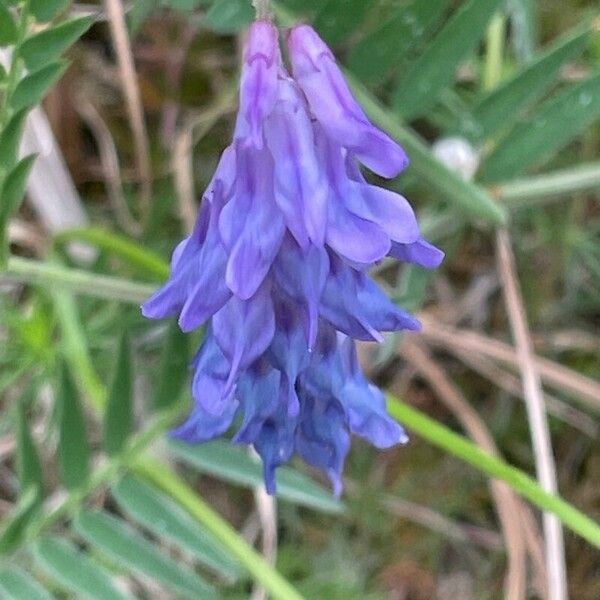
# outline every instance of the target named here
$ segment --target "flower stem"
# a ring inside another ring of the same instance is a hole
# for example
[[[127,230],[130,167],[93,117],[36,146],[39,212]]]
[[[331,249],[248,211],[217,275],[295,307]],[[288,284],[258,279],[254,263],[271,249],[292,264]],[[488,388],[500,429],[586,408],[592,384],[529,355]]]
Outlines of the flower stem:
[[[270,17],[270,0],[252,0],[252,3],[256,11],[256,20],[269,19]]]

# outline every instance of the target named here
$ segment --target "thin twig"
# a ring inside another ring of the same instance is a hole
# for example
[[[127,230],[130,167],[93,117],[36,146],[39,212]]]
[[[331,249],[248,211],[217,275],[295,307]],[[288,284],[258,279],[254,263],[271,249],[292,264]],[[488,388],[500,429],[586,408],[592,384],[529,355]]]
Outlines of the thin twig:
[[[535,357],[515,266],[511,245],[509,232],[505,229],[501,229],[497,232],[496,243],[499,275],[503,284],[503,292],[509,320],[515,341],[526,403],[538,479],[542,487],[550,493],[557,493],[556,472],[539,373],[535,363]],[[554,600],[565,600],[567,596],[567,585],[563,531],[559,518],[549,513],[543,513],[543,519],[546,553],[546,562],[549,580],[549,599]]]
[[[193,130],[189,127],[184,127],[176,133],[173,148],[172,158],[171,162],[179,208],[180,217],[188,234],[192,232],[196,218],[196,204],[194,196],[193,162],[192,155],[192,140]]]
[[[428,315],[420,315],[423,325],[422,335],[430,342],[444,347],[453,352],[457,348],[461,350],[483,355],[497,361],[519,369],[520,362],[515,350],[511,345],[468,329],[450,327]],[[595,381],[551,360],[537,356],[533,356],[535,365],[545,383],[572,395],[590,407],[596,410],[600,410],[600,383]]]
[[[254,495],[257,512],[261,526],[262,538],[262,553],[265,559],[270,565],[274,566],[276,562],[278,541],[277,530],[277,507],[275,498],[267,493],[265,486],[262,484],[254,488]],[[256,585],[251,596],[251,600],[265,600],[267,596],[266,589],[260,585]],[[255,450],[250,450],[251,454],[256,456]]]
[[[121,81],[134,140],[137,170],[140,181],[140,200],[143,218],[147,219],[150,213],[152,190],[152,178],[149,145],[140,91],[138,85],[133,56],[125,19],[125,14],[121,0],[105,0],[105,9],[107,13],[118,62]]]
[[[471,369],[490,381],[499,388],[514,396],[524,400],[523,390],[518,377],[507,371],[496,363],[482,355],[462,351],[457,348],[452,351],[457,358]],[[593,438],[597,437],[599,430],[598,424],[593,418],[571,406],[559,398],[546,394],[545,396],[548,412],[559,419]]]
[[[141,227],[132,216],[124,196],[119,164],[117,149],[110,131],[95,106],[85,98],[80,96],[77,106],[77,111],[90,130],[97,144],[108,197],[119,224],[127,233],[137,237],[141,232]]]

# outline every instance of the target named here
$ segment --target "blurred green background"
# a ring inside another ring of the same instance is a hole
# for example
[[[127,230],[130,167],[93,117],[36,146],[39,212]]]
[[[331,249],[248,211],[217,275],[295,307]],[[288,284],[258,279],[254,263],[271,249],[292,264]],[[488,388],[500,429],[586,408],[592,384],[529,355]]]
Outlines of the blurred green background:
[[[321,475],[298,463],[284,473],[276,506],[256,488],[261,470],[244,450],[219,443],[191,449],[166,440],[165,431],[183,415],[189,402],[187,365],[201,335],[182,336],[173,326],[143,320],[138,309],[142,299],[166,277],[170,251],[193,224],[197,203],[232,132],[242,31],[254,14],[249,0],[136,0],[132,2],[77,3],[31,0],[25,36],[59,27],[59,33],[21,51],[16,77],[52,67],[66,50],[71,66],[48,73],[38,88],[44,111],[30,119],[24,141],[41,155],[29,177],[25,203],[2,218],[11,255],[0,281],[0,598],[92,598],[264,597],[234,552],[249,552],[218,529],[206,532],[211,515],[193,520],[183,508],[191,490],[228,520],[245,540],[276,562],[277,571],[307,599],[489,599],[506,597],[507,542],[498,517],[498,498],[483,475],[414,434],[410,445],[381,453],[355,439],[346,470],[346,490],[340,502],[330,497]],[[600,299],[600,19],[597,2],[578,0],[281,0],[273,10],[283,26],[301,18],[312,23],[334,49],[371,117],[407,147],[413,166],[390,185],[412,201],[428,236],[447,252],[447,260],[436,273],[384,263],[377,270],[381,282],[398,302],[424,317],[423,335],[391,336],[381,348],[364,347],[364,366],[378,384],[457,432],[493,440],[506,461],[533,475],[536,469],[510,317],[501,289],[507,280],[498,257],[497,230],[506,222],[535,352],[539,356],[560,495],[588,515],[599,517]],[[571,599],[594,600],[600,597],[598,550],[566,530],[566,561]],[[546,597],[540,513],[517,504],[534,530],[512,532],[512,544],[528,546],[522,557],[526,590],[512,598]],[[15,165],[15,91],[11,107],[0,112],[0,181],[7,182]],[[0,0],[0,46],[14,47],[23,4]],[[147,447],[189,487],[178,496],[144,458]],[[11,72],[8,53],[0,77],[1,107],[10,104]],[[38,100],[31,80],[21,105],[27,109]],[[87,15],[94,18],[67,31],[60,24]],[[125,9],[128,37],[119,26],[115,5]]]

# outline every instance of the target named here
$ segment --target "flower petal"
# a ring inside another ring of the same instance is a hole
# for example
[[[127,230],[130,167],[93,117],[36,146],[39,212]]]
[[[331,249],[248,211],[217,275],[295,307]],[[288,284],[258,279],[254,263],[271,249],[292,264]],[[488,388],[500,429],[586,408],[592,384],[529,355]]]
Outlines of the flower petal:
[[[395,176],[408,165],[408,159],[402,148],[387,135],[372,124],[352,94],[344,77],[337,64],[331,51],[313,29],[307,25],[298,25],[291,30],[288,41],[294,76],[307,97],[311,110],[329,137],[344,147],[350,149],[367,167],[384,177],[390,178]]]
[[[393,243],[388,256],[407,262],[417,264],[425,268],[433,269],[439,267],[445,256],[444,252],[423,238],[419,238],[417,241],[407,244]]]

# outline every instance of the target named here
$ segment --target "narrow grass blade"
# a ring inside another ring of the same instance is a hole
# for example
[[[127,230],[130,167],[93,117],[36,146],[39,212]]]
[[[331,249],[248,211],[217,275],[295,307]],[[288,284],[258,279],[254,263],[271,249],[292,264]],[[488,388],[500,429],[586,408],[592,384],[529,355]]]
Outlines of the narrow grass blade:
[[[75,530],[90,543],[100,549],[119,563],[145,574],[162,583],[191,599],[215,597],[214,589],[197,574],[174,561],[163,553],[129,526],[126,522],[101,511],[82,510],[75,520]]]
[[[104,418],[104,448],[109,455],[117,454],[122,450],[133,430],[133,379],[131,354],[128,335],[124,331],[119,344],[119,349],[111,387],[109,393]]]
[[[136,477],[130,475],[123,477],[111,490],[118,504],[136,521],[151,531],[160,538],[168,539],[179,547],[189,552],[198,560],[228,579],[236,579],[240,573],[240,568],[236,561],[230,557],[221,544],[175,503],[160,491]]]
[[[25,490],[29,488],[34,488],[41,500],[43,484],[42,468],[40,458],[31,435],[23,407],[20,403],[17,409],[17,469],[19,477],[20,489]]]
[[[484,451],[480,447],[418,410],[388,394],[388,409],[394,418],[432,444],[470,464],[483,473],[506,482],[517,492],[541,509],[556,514],[565,525],[596,547],[600,548],[600,526],[573,506],[558,496],[550,494],[541,488],[534,479],[522,471]]]
[[[157,410],[163,410],[175,404],[178,400],[183,390],[189,374],[190,364],[189,356],[190,352],[190,336],[181,331],[175,319],[169,325],[162,355],[153,407]]]
[[[554,154],[570,141],[579,135],[600,116],[600,71],[586,79],[565,89],[543,104],[532,117],[522,121],[509,132],[487,158],[479,173],[481,179],[487,182],[504,181],[515,177],[531,166]]]
[[[419,0],[414,0],[408,4],[400,6],[395,13],[379,26],[369,33],[354,47],[348,59],[349,69],[362,81],[366,83],[379,83],[385,80],[390,73],[395,70],[409,51],[414,51],[442,19],[449,0],[430,0],[426,2]]]
[[[539,55],[500,86],[487,94],[477,102],[473,110],[473,116],[480,126],[480,134],[484,138],[510,126],[523,114],[523,110],[529,107],[541,97],[544,93],[558,78],[561,67],[568,61],[574,58],[583,51],[591,33],[591,27],[586,25],[568,33]]]
[[[43,538],[35,544],[33,552],[35,560],[40,568],[64,587],[76,594],[76,597],[92,600],[131,600],[131,597],[124,594],[115,587],[108,572],[90,559],[86,554],[77,550],[75,546],[64,539],[54,538]]]
[[[175,455],[189,464],[199,471],[230,482],[247,487],[254,487],[263,483],[263,476],[262,467],[259,462],[252,459],[242,447],[233,445],[229,442],[220,440],[199,445],[192,445],[176,440],[171,440],[168,447]],[[343,505],[324,489],[305,476],[289,468],[283,467],[278,470],[277,477],[278,498],[326,512],[339,512],[343,510]]]
[[[89,476],[90,450],[86,431],[85,420],[77,389],[72,379],[67,366],[63,364],[61,370],[61,380],[58,400],[59,404],[59,445],[58,449],[61,477],[65,485],[71,489],[81,486],[86,482]]]
[[[452,82],[457,66],[473,51],[485,32],[486,25],[501,4],[501,0],[466,0],[460,7],[419,57],[414,61],[406,74],[399,82],[394,98],[394,107],[406,118],[413,118],[426,113],[436,102],[444,88]]]

